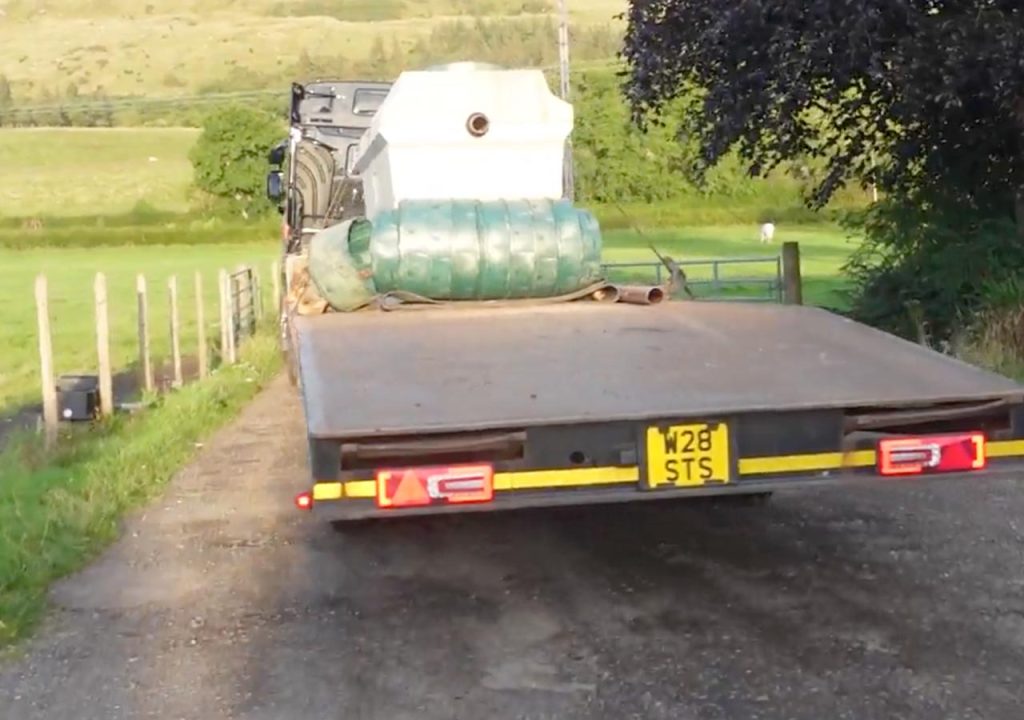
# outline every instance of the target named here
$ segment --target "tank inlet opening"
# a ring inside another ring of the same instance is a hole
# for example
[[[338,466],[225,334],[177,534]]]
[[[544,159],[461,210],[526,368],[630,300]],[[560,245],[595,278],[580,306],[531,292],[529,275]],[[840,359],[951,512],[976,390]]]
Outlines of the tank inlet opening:
[[[489,129],[489,120],[486,115],[476,112],[470,115],[466,122],[466,127],[471,136],[477,137],[481,137],[487,133]]]

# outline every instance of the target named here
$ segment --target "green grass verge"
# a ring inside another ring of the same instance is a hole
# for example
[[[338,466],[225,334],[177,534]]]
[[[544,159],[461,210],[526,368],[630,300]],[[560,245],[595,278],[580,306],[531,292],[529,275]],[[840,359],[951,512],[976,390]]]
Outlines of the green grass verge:
[[[136,287],[136,274],[145,273],[149,291],[150,332],[153,361],[165,361],[170,355],[168,278],[177,276],[183,353],[189,355],[196,353],[197,327],[194,276],[198,270],[203,278],[205,322],[212,339],[218,319],[217,273],[221,268],[232,269],[243,263],[255,265],[266,285],[270,283],[270,263],[276,258],[277,244],[271,241],[232,244],[44,249],[17,251],[0,249],[0,347],[5,348],[0,364],[0,415],[26,403],[39,402],[39,357],[33,287],[36,275],[43,272],[48,278],[55,367],[57,373],[96,372],[96,353],[93,287],[95,272],[102,271],[107,277],[112,361],[116,372],[130,367],[138,356]]]
[[[38,454],[38,440],[34,438],[11,445],[0,457],[0,647],[23,637],[37,622],[45,609],[48,584],[82,566],[118,535],[118,521],[124,512],[153,498],[176,472],[193,457],[197,443],[233,417],[279,370],[280,358],[274,332],[266,329],[242,347],[240,364],[217,369],[209,378],[157,399],[154,407],[136,415],[119,417],[97,425],[93,432],[77,433],[66,439],[58,456],[44,463]]]

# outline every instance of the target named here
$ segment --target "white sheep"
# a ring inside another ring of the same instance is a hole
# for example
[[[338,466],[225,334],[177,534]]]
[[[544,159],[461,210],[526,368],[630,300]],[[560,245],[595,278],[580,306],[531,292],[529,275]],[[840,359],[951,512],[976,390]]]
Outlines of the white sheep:
[[[762,224],[760,228],[760,241],[762,244],[772,242],[775,230],[775,224],[769,221]]]

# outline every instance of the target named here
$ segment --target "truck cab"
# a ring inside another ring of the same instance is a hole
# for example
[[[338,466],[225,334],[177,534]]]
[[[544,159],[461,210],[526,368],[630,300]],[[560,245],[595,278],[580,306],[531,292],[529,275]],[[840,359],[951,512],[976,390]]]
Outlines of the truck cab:
[[[284,218],[282,232],[286,254],[300,251],[308,237],[317,231],[363,212],[361,182],[352,175],[351,168],[355,148],[390,89],[391,83],[381,82],[321,79],[306,83],[292,83],[289,114],[290,136],[269,151],[268,160],[272,168],[267,177],[267,197],[276,203]]]

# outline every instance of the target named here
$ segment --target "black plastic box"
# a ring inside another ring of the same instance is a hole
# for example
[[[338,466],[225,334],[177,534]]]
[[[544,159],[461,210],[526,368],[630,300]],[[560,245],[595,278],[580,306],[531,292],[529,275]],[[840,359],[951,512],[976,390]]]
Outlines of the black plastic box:
[[[98,376],[92,375],[65,375],[58,378],[56,383],[57,389],[58,411],[61,420],[70,421],[85,421],[94,419],[97,415],[99,410],[99,395]]]

